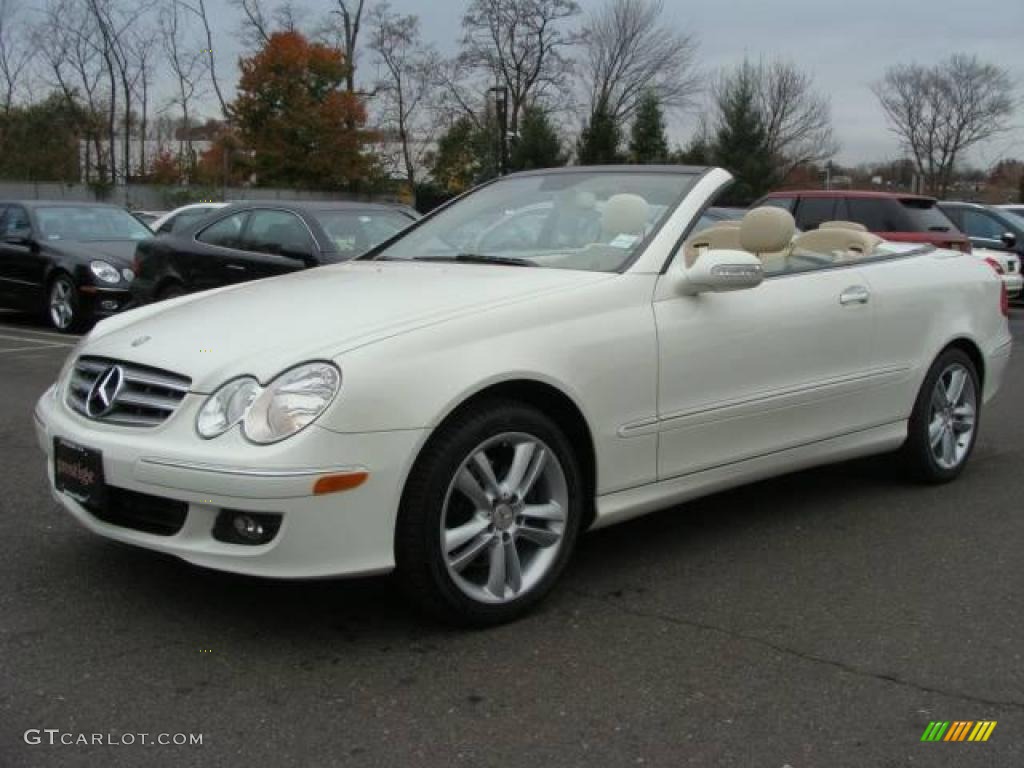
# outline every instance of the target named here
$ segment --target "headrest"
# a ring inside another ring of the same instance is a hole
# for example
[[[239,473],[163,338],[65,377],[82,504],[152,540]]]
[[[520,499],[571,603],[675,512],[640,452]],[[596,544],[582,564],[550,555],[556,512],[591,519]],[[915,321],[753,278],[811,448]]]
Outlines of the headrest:
[[[864,225],[856,222],[837,220],[833,221],[822,222],[819,227],[819,229],[841,229],[865,232],[869,231]]]
[[[602,229],[609,234],[623,234],[642,235],[648,222],[649,214],[649,207],[644,198],[638,195],[625,193],[615,195],[609,198],[605,205],[602,215]]]
[[[740,233],[740,241],[743,249],[756,254],[760,253],[781,251],[789,246],[795,231],[795,221],[791,214],[784,210],[774,207],[759,207],[748,212],[743,218]]]

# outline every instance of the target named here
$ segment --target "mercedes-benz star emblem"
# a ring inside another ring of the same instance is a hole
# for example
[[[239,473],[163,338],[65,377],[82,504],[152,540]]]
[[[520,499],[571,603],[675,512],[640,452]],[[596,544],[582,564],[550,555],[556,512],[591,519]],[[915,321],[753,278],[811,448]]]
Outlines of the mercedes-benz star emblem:
[[[107,368],[95,381],[86,399],[86,414],[93,418],[100,418],[108,413],[113,409],[117,396],[123,387],[124,379],[123,369],[116,364]]]

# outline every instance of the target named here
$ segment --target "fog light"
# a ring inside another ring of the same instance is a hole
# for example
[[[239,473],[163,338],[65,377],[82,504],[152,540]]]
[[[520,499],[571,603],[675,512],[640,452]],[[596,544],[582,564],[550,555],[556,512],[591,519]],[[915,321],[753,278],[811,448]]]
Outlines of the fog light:
[[[213,530],[213,537],[217,540],[235,544],[248,545],[261,545],[270,542],[276,535],[281,525],[282,515],[274,513],[260,513],[232,510],[222,510],[217,517]]]
[[[119,305],[118,301],[112,300],[105,300],[101,302],[101,308],[106,311],[113,311],[117,309]]]

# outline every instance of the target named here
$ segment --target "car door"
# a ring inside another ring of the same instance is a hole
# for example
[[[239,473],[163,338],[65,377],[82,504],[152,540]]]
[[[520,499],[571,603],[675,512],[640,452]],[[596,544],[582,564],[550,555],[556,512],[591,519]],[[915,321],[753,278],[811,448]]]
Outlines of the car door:
[[[242,247],[245,252],[244,259],[246,280],[263,278],[298,270],[316,264],[317,249],[309,228],[294,212],[278,209],[254,209],[242,235]]]
[[[0,289],[3,293],[5,301],[9,306],[28,309],[36,308],[42,298],[45,264],[32,240],[32,228],[28,212],[22,205],[9,204],[0,216]]]
[[[249,209],[233,212],[212,222],[198,231],[192,239],[184,241],[181,245],[175,244],[175,259],[189,290],[203,290],[244,281],[247,270],[244,253],[241,249],[243,232],[250,215]]]
[[[675,477],[756,457],[858,431],[870,425],[865,382],[870,376],[873,314],[868,287],[860,270],[850,266],[770,274],[759,287],[742,291],[681,296],[673,290],[671,271],[659,280],[654,307],[660,357],[658,408],[659,452],[659,480]]]

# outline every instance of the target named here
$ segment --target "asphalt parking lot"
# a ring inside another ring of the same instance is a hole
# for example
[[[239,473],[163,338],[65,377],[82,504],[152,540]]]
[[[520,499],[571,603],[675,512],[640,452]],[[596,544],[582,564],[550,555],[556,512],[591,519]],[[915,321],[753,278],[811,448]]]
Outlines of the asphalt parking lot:
[[[801,473],[710,498],[587,536],[561,586],[537,613],[512,626],[464,633],[427,624],[407,608],[387,579],[281,584],[204,572],[169,558],[100,540],[80,527],[51,500],[32,428],[32,404],[54,377],[74,340],[47,332],[19,315],[0,315],[0,600],[0,766],[555,766],[1007,766],[1024,764],[1024,380],[1024,309],[1014,309],[1015,355],[1002,393],[987,409],[974,459],[959,482],[939,489],[906,485],[879,459]],[[26,745],[27,729],[54,729],[73,734],[202,734],[202,746]],[[998,721],[987,743],[921,743],[922,732],[931,721]]]

